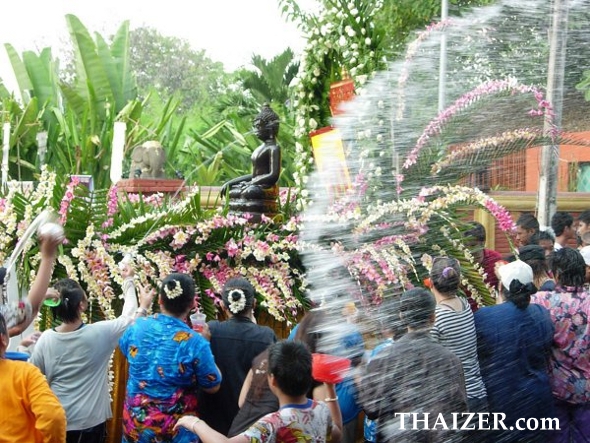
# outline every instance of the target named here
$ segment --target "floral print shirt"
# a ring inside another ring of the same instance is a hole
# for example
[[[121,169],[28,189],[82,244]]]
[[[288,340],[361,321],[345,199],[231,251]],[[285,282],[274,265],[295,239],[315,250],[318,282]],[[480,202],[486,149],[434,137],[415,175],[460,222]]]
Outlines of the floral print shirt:
[[[221,375],[214,361],[209,342],[177,318],[163,314],[157,314],[151,317],[137,319],[135,324],[128,328],[118,343],[129,364],[129,374],[123,416],[124,442],[154,443],[159,442],[188,443],[198,441],[196,435],[183,429],[177,432],[172,429],[181,415],[197,413],[197,387],[209,388],[217,386],[221,381]]]
[[[572,288],[557,287],[554,292],[538,292],[531,296],[531,302],[539,304],[547,308],[555,325],[555,331],[552,350],[551,367],[551,380],[553,395],[560,400],[575,404],[584,404],[590,402],[590,327],[588,320],[590,313],[590,293]]]
[[[332,421],[327,404],[309,399],[307,403],[302,405],[285,405],[275,412],[266,415],[244,432],[250,443],[262,442],[267,443],[322,443],[331,441]]]

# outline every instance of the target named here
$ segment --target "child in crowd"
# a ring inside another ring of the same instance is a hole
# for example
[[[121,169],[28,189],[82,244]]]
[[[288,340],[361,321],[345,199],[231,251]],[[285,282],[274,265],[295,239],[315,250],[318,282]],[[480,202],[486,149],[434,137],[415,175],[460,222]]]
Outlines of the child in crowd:
[[[178,420],[175,429],[182,427],[192,431],[205,443],[232,442],[259,442],[272,441],[281,442],[304,441],[340,443],[342,419],[333,384],[325,383],[329,397],[321,403],[307,398],[306,394],[312,385],[312,355],[306,345],[298,341],[281,341],[270,346],[269,351],[269,367],[268,382],[271,389],[279,400],[280,409],[263,417],[244,432],[229,439],[209,426],[202,420],[194,416],[185,415]]]
[[[14,361],[5,358],[5,354],[9,340],[8,330],[3,316],[0,312],[0,371],[2,375],[0,379],[0,392],[2,392],[2,400],[0,404],[0,442],[64,443],[66,438],[66,414],[58,399],[52,391],[41,372],[34,366],[26,362]]]

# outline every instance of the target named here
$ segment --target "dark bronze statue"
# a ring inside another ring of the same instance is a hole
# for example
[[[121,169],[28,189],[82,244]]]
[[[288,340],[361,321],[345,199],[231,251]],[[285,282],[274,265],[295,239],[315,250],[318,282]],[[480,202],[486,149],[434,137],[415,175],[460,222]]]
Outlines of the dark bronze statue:
[[[278,182],[281,170],[281,157],[280,148],[276,141],[279,128],[279,117],[266,103],[254,121],[254,125],[257,137],[263,141],[262,145],[255,149],[251,156],[252,164],[252,174],[241,176],[226,182],[221,189],[221,194],[229,196],[229,202],[230,212],[237,213],[250,213],[259,221],[261,213],[271,217],[277,212]]]

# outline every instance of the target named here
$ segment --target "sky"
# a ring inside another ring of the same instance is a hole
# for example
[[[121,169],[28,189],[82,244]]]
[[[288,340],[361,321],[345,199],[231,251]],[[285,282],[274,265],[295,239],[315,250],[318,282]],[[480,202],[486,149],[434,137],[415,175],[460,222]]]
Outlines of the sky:
[[[55,47],[69,40],[65,18],[66,14],[75,14],[89,30],[107,36],[115,32],[124,20],[129,20],[131,29],[144,26],[157,28],[161,34],[186,39],[195,50],[203,49],[212,60],[222,62],[228,71],[247,65],[253,53],[270,59],[290,46],[297,54],[302,51],[305,41],[293,23],[288,23],[281,15],[278,0],[167,0],[163,1],[145,0],[17,0],[3,3],[0,27],[0,76],[9,88],[14,81],[4,47],[5,42],[12,44],[20,54],[24,50],[37,50],[47,46]],[[305,9],[313,8],[315,0],[298,0],[298,4]]]

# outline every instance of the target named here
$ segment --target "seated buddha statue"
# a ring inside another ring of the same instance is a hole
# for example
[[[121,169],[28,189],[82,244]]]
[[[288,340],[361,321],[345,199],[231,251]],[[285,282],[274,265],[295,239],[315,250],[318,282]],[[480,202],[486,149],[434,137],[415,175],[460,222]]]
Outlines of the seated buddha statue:
[[[251,156],[252,166],[252,173],[235,178],[225,183],[221,190],[222,195],[229,195],[230,212],[248,212],[255,215],[260,213],[271,214],[277,209],[278,181],[281,170],[281,152],[276,140],[279,128],[279,117],[266,103],[254,121],[255,134],[263,143],[253,151]]]

